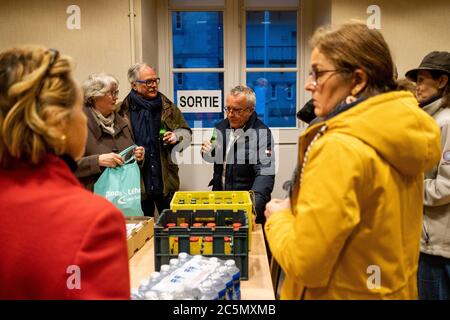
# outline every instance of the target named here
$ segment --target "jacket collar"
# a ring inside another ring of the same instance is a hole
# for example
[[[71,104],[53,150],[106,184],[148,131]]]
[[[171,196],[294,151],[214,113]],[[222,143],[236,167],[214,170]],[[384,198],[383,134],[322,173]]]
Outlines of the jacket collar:
[[[435,100],[432,102],[424,106],[423,105],[423,110],[429,114],[431,116],[435,115],[441,108],[442,106],[443,98],[442,98]]]

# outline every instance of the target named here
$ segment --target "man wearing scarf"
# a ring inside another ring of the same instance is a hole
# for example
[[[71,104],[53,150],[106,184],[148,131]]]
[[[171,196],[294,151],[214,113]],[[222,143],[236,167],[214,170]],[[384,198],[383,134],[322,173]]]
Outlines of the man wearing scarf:
[[[174,192],[179,190],[178,166],[175,162],[175,157],[171,155],[175,146],[179,144],[176,150],[181,151],[189,145],[191,140],[191,130],[179,109],[164,95],[158,91],[159,79],[155,69],[145,63],[137,63],[128,70],[128,79],[131,85],[132,89],[121,105],[120,114],[127,118],[131,125],[137,145],[145,147],[145,159],[142,170],[142,175],[145,188],[145,193],[142,208],[146,216],[154,216],[155,204],[160,214],[165,209],[169,208]]]

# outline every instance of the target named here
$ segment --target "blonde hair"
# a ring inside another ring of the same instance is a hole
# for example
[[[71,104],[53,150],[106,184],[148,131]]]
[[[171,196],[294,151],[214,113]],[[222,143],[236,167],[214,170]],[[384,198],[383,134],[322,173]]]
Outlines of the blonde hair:
[[[397,86],[394,79],[394,65],[389,48],[381,33],[375,29],[369,29],[364,23],[358,22],[350,22],[335,28],[330,26],[318,28],[310,41],[311,47],[315,47],[331,61],[336,68],[344,70],[349,75],[359,68],[365,71],[368,76],[368,82],[361,95],[370,96],[389,91],[396,90]]]
[[[0,166],[5,167],[18,160],[31,164],[37,164],[43,161],[48,153],[53,153],[59,155],[64,152],[65,144],[65,138],[62,127],[68,121],[77,97],[77,87],[71,75],[71,64],[68,57],[60,56],[56,50],[51,50],[37,46],[27,46],[10,49],[0,53]]]

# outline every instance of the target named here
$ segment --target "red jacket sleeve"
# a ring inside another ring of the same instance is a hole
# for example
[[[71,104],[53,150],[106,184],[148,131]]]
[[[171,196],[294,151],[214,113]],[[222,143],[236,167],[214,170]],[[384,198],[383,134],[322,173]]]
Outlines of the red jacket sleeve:
[[[72,289],[68,290],[67,299],[130,299],[130,289],[129,266],[126,237],[126,231],[124,218],[121,212],[109,206],[102,211],[100,211],[89,227],[85,234],[75,258],[75,272],[72,269],[73,275],[68,272],[68,283],[73,286],[76,282],[75,277],[79,276],[79,288]]]

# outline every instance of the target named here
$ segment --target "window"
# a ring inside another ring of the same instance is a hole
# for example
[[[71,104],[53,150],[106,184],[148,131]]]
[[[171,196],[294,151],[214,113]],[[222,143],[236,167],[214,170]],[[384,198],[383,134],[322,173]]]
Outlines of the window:
[[[175,15],[175,30],[182,30],[182,19],[181,14],[180,12],[176,12]]]
[[[163,0],[168,2],[169,34],[163,39],[171,39],[171,57],[167,58],[166,71],[171,80],[169,84],[174,100],[186,101],[199,94],[221,97],[220,111],[208,109],[200,110],[180,108],[184,113],[186,119],[191,127],[212,128],[217,121],[225,117],[223,107],[225,103],[226,91],[238,84],[244,83],[253,88],[257,97],[256,110],[259,117],[270,127],[289,128],[297,128],[296,111],[299,101],[297,94],[299,77],[298,30],[299,0],[264,1],[182,0]],[[200,90],[210,91],[206,93],[192,92]],[[164,56],[165,52],[160,51],[160,56]],[[244,5],[236,6],[238,2]],[[236,15],[242,15],[240,20]]]
[[[174,97],[176,102],[179,90],[224,90],[224,81],[223,32],[223,12],[219,11],[174,11],[172,14],[172,33],[173,65],[177,67],[173,69]],[[193,128],[199,127],[206,128],[213,127],[216,122],[224,117],[223,111],[212,113],[207,112],[195,113],[184,113],[187,122]],[[178,19],[183,22],[183,32],[176,32]]]
[[[292,85],[290,84],[288,84],[286,90],[286,99],[288,100],[292,100],[293,98],[293,92]]]
[[[274,100],[277,98],[277,86],[276,84],[272,84],[271,87],[271,99]]]
[[[257,98],[256,107],[258,116],[262,119],[265,124],[271,127],[296,127],[296,105],[297,69],[297,38],[292,36],[297,33],[297,11],[246,11],[246,69],[247,85],[253,88]],[[283,90],[284,94],[277,96],[277,89]]]
[[[176,76],[176,81],[177,87],[181,87],[183,84],[183,74],[181,73],[176,74],[177,78]]]

